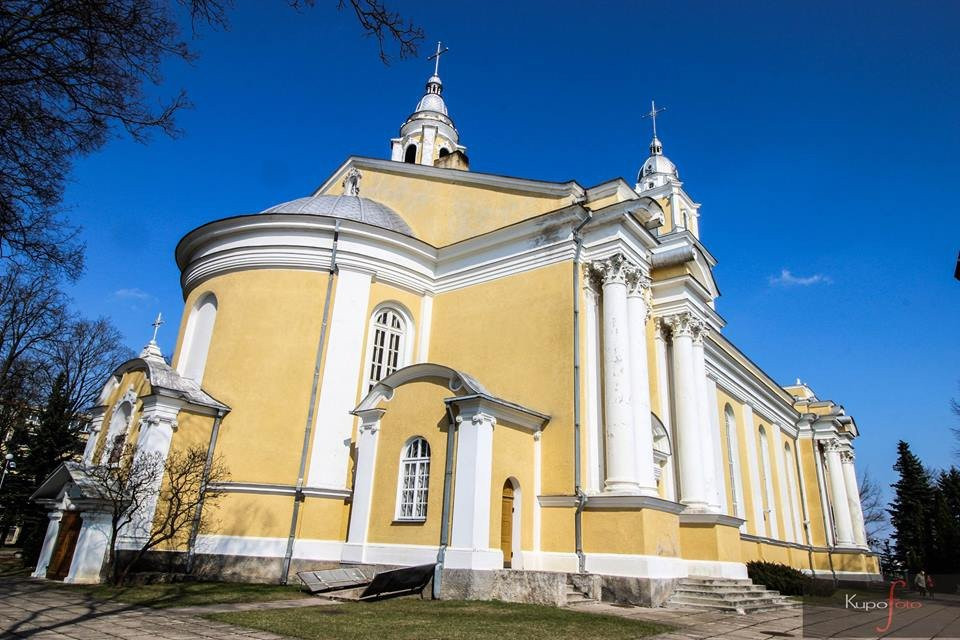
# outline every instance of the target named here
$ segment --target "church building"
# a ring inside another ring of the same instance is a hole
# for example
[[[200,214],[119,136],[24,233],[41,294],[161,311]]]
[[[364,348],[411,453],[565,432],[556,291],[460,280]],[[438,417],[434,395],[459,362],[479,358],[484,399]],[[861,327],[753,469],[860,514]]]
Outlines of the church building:
[[[494,572],[501,581],[551,573],[634,581],[645,603],[659,604],[670,585],[687,576],[743,578],[752,559],[787,564],[817,577],[859,581],[878,578],[878,562],[868,549],[853,457],[858,425],[837,402],[821,400],[802,382],[782,387],[725,337],[712,256],[701,236],[701,211],[655,133],[634,182],[616,178],[590,186],[473,172],[436,68],[415,108],[389,143],[389,158],[348,157],[312,193],[254,213],[217,219],[187,233],[175,249],[185,301],[174,351],[166,358],[154,341],[104,382],[84,462],[114,464],[126,443],[161,455],[201,445],[231,471],[220,498],[204,507],[214,527],[156,553],[189,556],[200,572],[235,580],[286,581],[298,570],[354,565],[408,566],[439,562],[451,577]],[[81,464],[58,469],[34,496],[49,508],[50,524],[36,575],[87,583],[100,579],[110,519],[87,493]],[[133,549],[154,516],[153,503],[120,541]]]

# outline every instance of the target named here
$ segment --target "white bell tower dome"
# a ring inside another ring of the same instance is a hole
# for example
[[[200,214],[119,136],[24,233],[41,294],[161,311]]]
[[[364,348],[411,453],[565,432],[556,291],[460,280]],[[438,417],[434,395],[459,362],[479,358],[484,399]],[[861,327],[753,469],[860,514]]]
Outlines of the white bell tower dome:
[[[424,94],[413,112],[401,127],[399,137],[391,139],[391,157],[393,161],[432,166],[449,166],[453,168],[466,168],[466,147],[459,144],[459,134],[449,114],[442,95],[443,85],[439,75],[439,64],[440,56],[448,51],[438,41],[437,52],[428,58],[435,60],[434,74],[427,81]]]

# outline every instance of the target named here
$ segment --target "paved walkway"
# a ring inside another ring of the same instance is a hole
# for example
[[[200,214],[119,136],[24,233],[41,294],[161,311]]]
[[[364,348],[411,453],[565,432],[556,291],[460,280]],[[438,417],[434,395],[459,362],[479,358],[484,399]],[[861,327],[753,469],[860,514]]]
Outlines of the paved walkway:
[[[643,621],[667,624],[676,627],[675,631],[651,637],[660,640],[700,640],[710,638],[721,638],[735,640],[757,640],[780,639],[792,637],[801,638],[802,618],[800,608],[744,615],[696,610],[686,610],[639,607],[606,603],[591,603],[573,606],[569,608],[586,612],[619,616]]]
[[[283,636],[192,617],[187,613],[200,611],[207,612],[243,610],[245,608],[277,608],[281,603],[258,603],[254,605],[218,605],[214,607],[194,607],[175,609],[150,609],[142,606],[99,600],[70,589],[52,587],[39,581],[25,580],[0,581],[0,639],[28,638],[35,640],[150,640],[289,640]],[[329,602],[318,599],[302,600],[282,601],[285,606],[323,605]]]

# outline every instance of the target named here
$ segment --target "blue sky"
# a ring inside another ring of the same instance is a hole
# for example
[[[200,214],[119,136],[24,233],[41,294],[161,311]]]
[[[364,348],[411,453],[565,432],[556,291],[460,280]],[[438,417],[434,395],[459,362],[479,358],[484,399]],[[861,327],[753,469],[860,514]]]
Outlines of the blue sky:
[[[960,284],[951,277],[960,243],[958,162],[960,46],[953,30],[960,21],[960,3],[578,3],[392,3],[426,29],[425,57],[441,38],[451,49],[440,65],[447,101],[475,170],[590,185],[621,175],[631,181],[647,154],[650,121],[639,118],[653,98],[669,108],[658,121],[665,153],[677,163],[686,188],[702,205],[702,240],[720,262],[715,271],[722,293],[716,307],[728,322],[725,333],[780,383],[800,377],[820,395],[841,402],[861,426],[857,464],[888,485],[898,438],[906,438],[929,466],[954,463],[949,398],[960,396]],[[278,1],[237,3],[228,31],[201,30],[195,63],[170,62],[158,97],[186,88],[195,107],[179,116],[184,137],[141,145],[118,136],[103,150],[77,162],[66,196],[73,220],[83,225],[89,266],[71,293],[87,315],[110,315],[136,350],[148,339],[157,310],[176,320],[183,308],[173,250],[181,235],[211,219],[245,213],[308,194],[349,155],[389,157],[388,142],[418,100],[432,65],[424,59],[379,63],[375,41],[363,38],[352,16],[338,13],[332,0],[298,13]],[[168,354],[175,336],[174,322],[161,329],[161,345]]]

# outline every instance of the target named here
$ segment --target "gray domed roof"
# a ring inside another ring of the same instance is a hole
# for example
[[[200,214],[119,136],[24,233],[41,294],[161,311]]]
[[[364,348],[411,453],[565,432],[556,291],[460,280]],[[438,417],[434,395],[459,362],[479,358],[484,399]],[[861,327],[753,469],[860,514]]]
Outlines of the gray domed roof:
[[[376,201],[363,197],[347,195],[314,195],[278,204],[261,211],[266,213],[309,214],[326,216],[356,221],[413,236],[411,228],[395,211]]]

